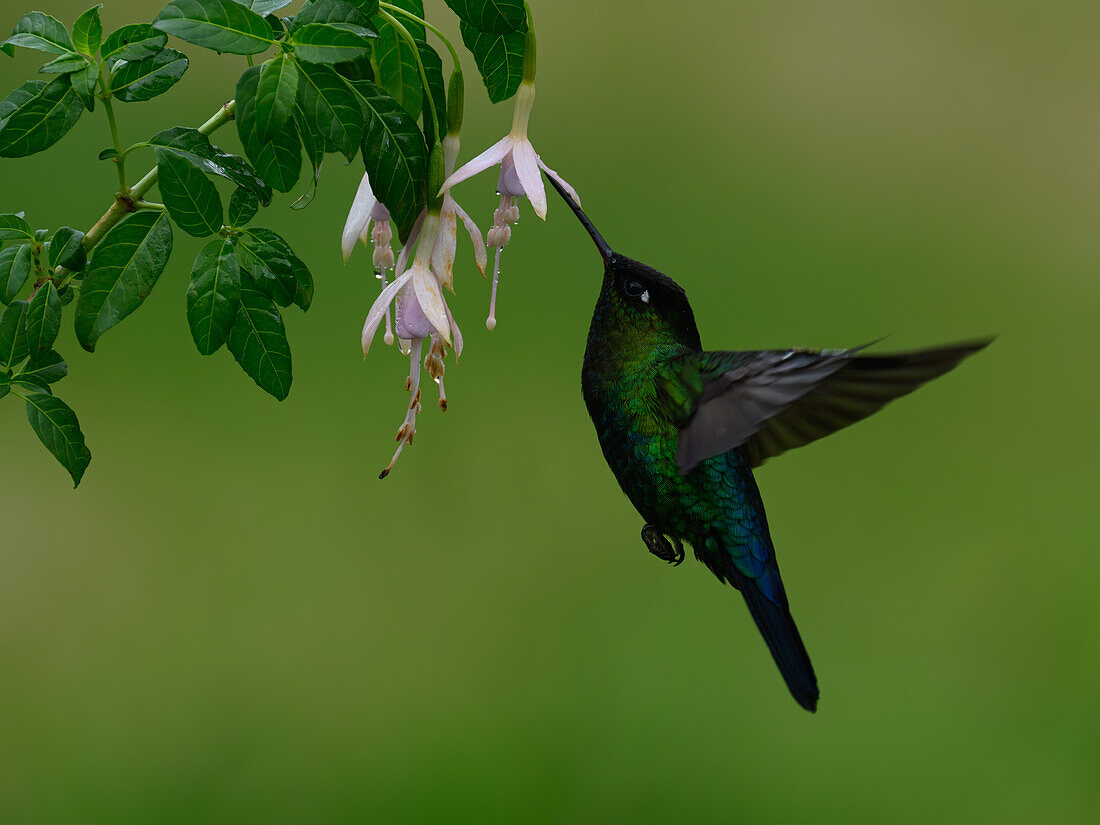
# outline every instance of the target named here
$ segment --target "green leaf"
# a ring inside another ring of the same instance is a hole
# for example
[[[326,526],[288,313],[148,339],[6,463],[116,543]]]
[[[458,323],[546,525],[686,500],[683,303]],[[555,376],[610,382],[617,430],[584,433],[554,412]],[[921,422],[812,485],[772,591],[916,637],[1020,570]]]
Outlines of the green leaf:
[[[235,0],[240,4],[262,16],[266,16],[291,4],[292,0]]]
[[[292,301],[304,311],[309,310],[314,294],[314,283],[312,275],[306,265],[293,251],[287,242],[275,232],[262,228],[254,228],[247,233],[248,239],[254,243],[253,249],[266,267],[278,279],[289,287],[292,295]]]
[[[136,61],[143,60],[154,55],[167,44],[167,35],[147,24],[129,24],[118,29],[106,37],[101,48],[101,57],[110,66],[119,61]]]
[[[12,383],[36,391],[50,392],[49,386],[64,378],[68,373],[68,367],[60,354],[52,349],[28,361],[17,375],[13,377]]]
[[[32,11],[25,15],[16,25],[11,36],[2,45],[19,46],[54,54],[61,54],[74,51],[73,43],[65,26],[55,18],[38,11]]]
[[[100,75],[99,67],[95,64],[88,64],[85,68],[70,75],[71,84],[74,92],[87,111],[94,111],[96,86]]]
[[[211,143],[208,137],[196,129],[187,127],[174,127],[155,134],[148,142],[155,149],[160,148],[178,155],[207,172],[228,180],[237,186],[254,192],[264,205],[270,204],[272,197],[271,187],[239,156],[225,152]]]
[[[11,379],[4,373],[0,371],[0,399],[9,394],[10,390]]]
[[[64,402],[52,395],[41,392],[34,392],[25,396],[27,416],[32,428],[40,440],[70,474],[74,483],[74,487],[78,485],[92,457],[87,447],[75,413]]]
[[[232,0],[172,0],[154,19],[153,27],[193,44],[216,51],[244,55],[258,54],[266,50],[274,44],[273,32],[268,22],[260,15]]]
[[[78,51],[89,56],[94,56],[101,46],[103,30],[99,12],[103,4],[98,4],[81,14],[73,24],[72,41]]]
[[[365,127],[363,111],[356,94],[349,84],[330,67],[306,63],[299,63],[300,79],[298,89],[298,106],[308,120],[311,129],[322,138],[327,151],[337,151],[344,154],[350,163],[358,151]]]
[[[68,227],[61,227],[54,235],[50,242],[48,259],[50,268],[60,266],[73,272],[78,272],[83,270],[87,262],[87,253],[83,243],[85,236],[84,232]]]
[[[143,210],[128,216],[110,231],[95,249],[81,288],[76,310],[75,327],[78,340],[86,350],[93,351],[98,340],[103,334],[139,307],[151,291],[167,264],[172,248],[171,224],[166,213],[161,211]]]
[[[317,0],[306,5],[294,19],[294,29],[313,23],[341,23],[350,24],[373,34],[371,16],[377,12],[377,4],[373,11],[365,12],[352,3],[345,0]]]
[[[28,278],[31,268],[31,250],[29,245],[25,243],[0,249],[0,302],[10,304],[22,289]]]
[[[232,242],[227,239],[216,239],[207,244],[199,253],[192,268],[191,280],[186,295],[187,317],[192,336],[200,353],[206,356],[216,352],[225,342],[236,320],[241,299],[241,282],[239,262]]]
[[[237,105],[236,116],[238,133],[247,154],[265,181],[280,192],[289,192],[297,182],[301,169],[301,149],[297,132],[292,121],[266,139],[260,137],[256,117],[258,82],[261,75],[261,67],[252,67],[245,71],[239,79],[236,92]]]
[[[422,0],[388,0],[391,4],[399,7],[415,15],[421,19],[425,19],[425,12]],[[426,32],[424,26],[411,20],[403,15],[393,15],[400,20],[414,38],[418,40],[426,40]]]
[[[506,100],[515,94],[522,79],[522,66],[527,29],[504,32],[483,32],[464,22],[459,27],[464,42],[473,55],[486,87],[491,101],[495,103]]]
[[[125,62],[116,69],[111,78],[111,91],[115,97],[125,102],[139,102],[149,100],[167,91],[179,81],[187,70],[189,63],[188,58],[181,53],[172,49],[165,48],[156,54],[143,60]]]
[[[0,317],[0,367],[14,368],[28,356],[28,344],[26,332],[26,311],[28,304],[24,301],[17,301],[6,307]]]
[[[29,353],[32,359],[37,358],[52,347],[59,333],[62,313],[62,307],[59,295],[52,281],[47,280],[30,300],[26,315],[26,330]]]
[[[242,286],[241,301],[233,327],[230,331],[227,343],[229,350],[245,372],[264,390],[280,401],[285,399],[289,393],[292,380],[292,365],[291,354],[281,315],[278,308],[267,295],[254,289]]]
[[[224,223],[224,213],[220,197],[214,185],[206,176],[202,169],[179,155],[157,147],[154,151],[157,161],[158,183],[164,202],[173,221],[188,234],[201,238],[219,233]]]
[[[256,215],[260,207],[259,199],[255,194],[239,187],[231,194],[228,213],[229,225],[235,228],[239,228],[248,224]]]
[[[289,56],[281,55],[261,65],[255,93],[254,120],[255,137],[260,140],[267,140],[282,130],[291,116],[296,98],[299,78],[295,63]]]
[[[98,158],[101,161],[112,160],[119,157],[119,152],[111,147],[103,150],[99,153]]]
[[[432,102],[440,121],[439,128],[439,133],[441,137],[445,136],[447,131],[447,98],[446,83],[444,79],[442,60],[436,51],[426,42],[418,41],[418,47],[428,81],[430,96],[424,94],[423,109],[424,134],[429,141],[434,135],[431,119]]]
[[[24,239],[29,240],[33,239],[33,235],[30,226],[23,217],[22,213],[18,214],[5,213],[0,215],[0,242],[17,239]]]
[[[483,32],[504,32],[518,30],[526,31],[527,21],[523,0],[445,0],[446,3],[462,21]]]
[[[293,46],[295,56],[300,60],[312,63],[330,64],[354,60],[369,53],[371,48],[370,41],[360,34],[334,24],[312,23],[295,29],[288,42]]]
[[[38,70],[40,74],[64,74],[86,69],[90,64],[86,58],[78,54],[66,53],[50,61],[42,66]]]
[[[296,107],[294,120],[307,158],[311,164],[313,171],[309,189],[291,204],[291,208],[296,210],[305,208],[314,198],[319,181],[325,152],[323,141],[320,137],[312,131],[307,119],[302,114]]]
[[[294,303],[301,287],[297,269],[303,266],[283,239],[269,230],[254,228],[243,233],[238,238],[238,253],[242,268],[242,283],[265,294],[281,306],[286,307]],[[309,277],[309,297],[312,298],[312,279]]]
[[[404,242],[426,203],[427,153],[424,139],[417,127],[415,117],[410,115],[380,88],[369,81],[361,81],[354,86],[361,97],[367,118],[367,127],[363,142],[363,159],[375,195],[390,211],[398,227],[400,239]]]
[[[423,102],[423,89],[418,66],[416,53],[411,45],[390,26],[385,26],[381,33],[381,42],[375,53],[377,68],[376,82],[414,118],[418,118],[421,114]]]
[[[0,157],[25,157],[50,147],[70,130],[84,110],[84,105],[73,89],[68,75],[59,75],[48,83],[29,81],[12,92],[4,101],[0,101]]]

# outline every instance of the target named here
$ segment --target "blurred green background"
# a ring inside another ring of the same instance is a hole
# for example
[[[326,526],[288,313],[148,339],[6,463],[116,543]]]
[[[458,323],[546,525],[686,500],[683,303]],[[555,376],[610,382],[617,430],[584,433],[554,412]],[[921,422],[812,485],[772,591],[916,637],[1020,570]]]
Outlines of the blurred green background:
[[[72,369],[60,392],[78,413],[95,458],[78,492],[33,436],[14,397],[0,402],[2,534],[0,541],[0,823],[338,823],[1093,822],[1100,799],[1100,610],[1097,606],[1095,370],[1084,365],[1097,343],[1100,194],[1099,6],[1082,3],[959,2],[634,2],[538,2],[541,71],[531,136],[544,159],[581,190],[588,211],[615,247],[671,274],[689,290],[706,347],[850,346],[890,334],[880,350],[1000,333],[995,345],[950,375],[859,426],[771,463],[758,472],[791,599],[822,685],[820,712],[810,717],[792,702],[738,596],[694,561],[672,570],[645,552],[637,517],[604,465],[579,394],[579,366],[600,272],[595,250],[556,198],[545,226],[527,208],[505,256],[498,330],[483,329],[488,293],[463,245],[454,306],[468,339],[461,364],[448,368],[449,412],[426,406],[415,444],[386,483],[376,480],[403,412],[406,361],[380,345],[364,364],[357,336],[376,287],[363,249],[342,267],[337,239],[360,173],[330,156],[316,203],[296,214],[283,197],[262,217],[312,266],[319,288],[310,314],[288,313],[296,382],[283,405],[258,390],[225,352],[205,360],[196,353],[183,316],[187,271],[200,243],[177,232],[174,260],[144,307],[86,355],[67,326],[58,345]],[[115,172],[94,158],[110,139],[98,111],[45,155],[2,162],[2,211],[26,210],[33,224],[89,226],[109,203]],[[244,60],[185,46],[193,66],[173,95],[120,108],[125,142],[174,124],[198,124],[228,97]],[[464,159],[507,131],[511,106],[490,107],[477,77],[469,73]],[[460,201],[487,226],[496,202],[491,175],[461,186]],[[106,28],[154,16],[159,4],[114,0],[102,11]],[[0,89],[16,87],[39,63],[28,53],[0,61]],[[88,1],[49,0],[38,6],[70,23]],[[428,11],[455,33],[452,14],[434,1]],[[24,10],[6,2],[5,28]]]

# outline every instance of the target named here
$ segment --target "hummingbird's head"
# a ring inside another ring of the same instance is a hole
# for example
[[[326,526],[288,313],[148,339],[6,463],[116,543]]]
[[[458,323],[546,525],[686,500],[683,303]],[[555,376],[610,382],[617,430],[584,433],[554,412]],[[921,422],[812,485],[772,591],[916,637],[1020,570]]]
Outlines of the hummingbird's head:
[[[621,332],[643,333],[655,347],[665,343],[697,349],[702,349],[692,310],[682,287],[669,277],[654,268],[614,251],[572,197],[549,175],[551,183],[568,205],[591,236],[603,260],[605,269],[600,298],[601,309],[596,309],[605,324],[619,328]]]

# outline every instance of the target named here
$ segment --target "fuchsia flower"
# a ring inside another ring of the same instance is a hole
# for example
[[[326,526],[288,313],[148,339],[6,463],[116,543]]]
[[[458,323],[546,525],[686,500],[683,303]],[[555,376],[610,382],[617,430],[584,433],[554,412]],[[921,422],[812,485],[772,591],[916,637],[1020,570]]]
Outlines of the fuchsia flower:
[[[395,262],[391,246],[392,234],[390,210],[375,197],[369,182],[369,177],[365,172],[359,186],[342,233],[342,248],[345,264],[353,251],[357,240],[366,244],[369,237],[374,246],[372,260],[375,273],[385,288],[387,280],[387,270],[394,268]],[[386,325],[385,341],[388,345],[394,341],[388,307],[385,313]]]
[[[446,194],[454,186],[498,164],[500,168],[497,190],[501,197],[500,205],[494,214],[494,224],[487,237],[487,245],[497,248],[489,316],[485,324],[491,331],[496,325],[495,307],[499,276],[500,251],[508,242],[511,235],[511,226],[518,222],[519,210],[515,199],[526,196],[539,218],[546,219],[547,200],[540,170],[555,179],[579,204],[580,200],[573,188],[541,160],[527,136],[528,123],[535,96],[534,82],[524,80],[517,91],[511,131],[508,135],[449,176],[444,183],[441,191]]]

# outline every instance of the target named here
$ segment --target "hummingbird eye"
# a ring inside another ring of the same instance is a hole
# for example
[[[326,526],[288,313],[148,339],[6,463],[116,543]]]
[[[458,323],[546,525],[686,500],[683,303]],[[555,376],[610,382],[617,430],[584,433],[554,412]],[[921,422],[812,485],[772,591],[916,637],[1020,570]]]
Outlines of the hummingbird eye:
[[[649,293],[640,281],[631,279],[624,284],[624,292],[629,297],[639,299],[646,303],[649,303]]]

